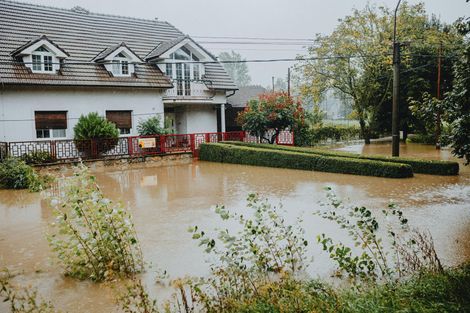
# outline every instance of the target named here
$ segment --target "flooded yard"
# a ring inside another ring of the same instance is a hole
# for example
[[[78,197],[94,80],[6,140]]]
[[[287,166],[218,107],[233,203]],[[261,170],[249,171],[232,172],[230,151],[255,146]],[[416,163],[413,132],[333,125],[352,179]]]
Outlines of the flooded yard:
[[[393,179],[226,164],[195,161],[191,164],[167,167],[123,170],[110,167],[93,170],[106,197],[122,202],[131,209],[142,246],[145,261],[153,265],[143,276],[151,291],[161,299],[168,293],[168,289],[155,285],[154,280],[156,267],[167,270],[172,278],[187,275],[204,276],[208,271],[208,266],[204,263],[205,257],[187,231],[189,226],[197,225],[205,229],[211,229],[219,225],[219,221],[211,208],[218,203],[237,211],[243,211],[248,193],[255,192],[269,199],[272,204],[282,203],[287,218],[293,220],[302,214],[314,261],[308,272],[313,277],[329,278],[333,266],[315,243],[315,235],[322,233],[333,235],[337,231],[336,227],[312,216],[312,212],[320,208],[320,202],[326,201],[324,187],[329,186],[347,203],[366,206],[373,209],[381,209],[392,201],[401,207],[413,226],[429,230],[434,238],[437,251],[445,265],[454,265],[470,260],[470,168],[461,165],[460,175],[447,177],[442,176],[420,175],[407,179]],[[109,284],[96,284],[64,278],[49,249],[45,236],[53,219],[51,209],[41,195],[22,191],[2,191],[0,193],[0,267],[6,267],[18,275],[14,282],[38,287],[41,295],[52,300],[56,306],[69,312],[110,312],[114,306],[114,293]],[[448,150],[437,151],[431,146],[409,144],[402,147],[401,155],[435,159],[452,159]],[[372,154],[389,154],[391,149],[387,144],[365,146],[361,145],[345,147],[340,150]]]

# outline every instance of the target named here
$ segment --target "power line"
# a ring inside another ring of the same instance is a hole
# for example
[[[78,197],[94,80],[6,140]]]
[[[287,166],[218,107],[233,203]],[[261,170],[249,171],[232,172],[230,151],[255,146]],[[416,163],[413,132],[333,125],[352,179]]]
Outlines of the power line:
[[[213,39],[225,39],[246,40],[256,40],[277,41],[298,41],[296,42],[303,41],[314,41],[314,39],[308,38],[288,38],[260,37],[247,37],[227,36],[192,36],[192,38]]]

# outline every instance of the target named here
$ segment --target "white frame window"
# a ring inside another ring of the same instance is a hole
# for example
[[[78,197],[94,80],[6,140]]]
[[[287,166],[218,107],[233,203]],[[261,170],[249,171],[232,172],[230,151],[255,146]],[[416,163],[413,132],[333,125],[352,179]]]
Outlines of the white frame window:
[[[120,53],[113,59],[112,64],[112,72],[114,76],[130,76],[129,63],[128,59],[121,53]]]
[[[43,46],[41,46],[32,53],[32,67],[31,67],[33,72],[44,73],[53,73],[54,71],[53,60],[54,62],[54,54],[52,53]]]
[[[62,138],[66,138],[66,129],[36,129],[36,138],[39,139]]]

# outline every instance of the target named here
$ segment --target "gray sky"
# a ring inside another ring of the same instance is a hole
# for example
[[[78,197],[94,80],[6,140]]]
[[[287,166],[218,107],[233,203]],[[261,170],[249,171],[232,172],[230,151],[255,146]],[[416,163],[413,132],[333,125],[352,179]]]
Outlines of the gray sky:
[[[25,0],[27,2],[66,8],[71,8],[78,5],[94,12],[113,14],[151,19],[156,18],[169,22],[182,31],[192,36],[222,36],[282,38],[312,38],[317,33],[329,33],[334,29],[338,19],[350,13],[352,8],[361,8],[369,3],[394,7],[398,0],[367,1],[363,0],[228,0],[169,0],[131,0]],[[301,46],[240,45],[216,44],[202,44],[215,54],[233,49],[240,53],[247,59],[292,58],[303,52]],[[444,22],[452,22],[462,15],[470,15],[470,4],[463,0],[408,0],[412,4],[424,1],[428,14],[437,14]],[[289,63],[271,63],[269,64],[249,64],[253,84],[270,85],[272,76],[285,78]],[[197,38],[200,42],[204,40]]]

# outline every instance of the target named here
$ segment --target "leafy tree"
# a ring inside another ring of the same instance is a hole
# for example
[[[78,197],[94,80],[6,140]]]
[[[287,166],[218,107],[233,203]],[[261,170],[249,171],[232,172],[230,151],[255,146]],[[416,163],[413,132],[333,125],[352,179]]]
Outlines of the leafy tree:
[[[260,95],[258,99],[250,100],[247,105],[244,111],[240,112],[237,118],[238,124],[246,131],[253,135],[261,138],[273,144],[281,131],[287,129],[293,129],[298,125],[304,123],[304,111],[299,101],[294,101],[292,97],[288,96],[286,92],[276,92],[274,93],[268,93]]]
[[[148,120],[143,120],[139,121],[137,128],[138,133],[142,136],[145,135],[166,134],[168,133],[167,129],[161,126],[161,121],[160,116],[156,115],[158,116],[153,116],[147,119]]]
[[[451,132],[449,140],[453,150],[453,154],[461,158],[465,158],[467,166],[470,162],[470,75],[470,42],[467,36],[467,40],[464,47],[458,51],[458,58],[453,68],[454,80],[453,87],[451,91],[447,93],[444,102],[444,106],[447,113],[447,120],[450,124]],[[465,20],[462,19],[458,21],[456,26],[461,34],[466,35],[470,34],[470,17]]]
[[[224,52],[220,53],[218,57],[220,61],[232,61],[235,63],[224,63],[223,65],[225,69],[229,75],[234,81],[238,86],[248,86],[251,82],[251,76],[250,78],[248,67],[246,63],[241,63],[237,61],[244,61],[241,55],[232,50],[231,52]]]
[[[334,90],[339,96],[344,97],[350,102],[360,124],[362,134],[367,144],[375,130],[388,131],[391,118],[392,57],[391,52],[393,32],[393,13],[389,8],[367,5],[363,10],[354,9],[351,15],[345,17],[331,34],[326,36],[318,35],[313,46],[309,50],[310,57],[315,57],[315,60],[304,61],[296,68],[302,77],[301,92],[319,98],[329,90]],[[414,55],[418,48],[429,55],[435,52],[440,41],[449,42],[455,42],[455,33],[446,32],[443,26],[436,25],[436,20],[429,19],[424,8],[424,4],[410,5],[405,2],[400,8],[397,21],[397,30],[400,42],[410,42],[413,48],[403,52],[402,63],[403,72],[407,71],[410,76],[419,65],[422,69],[429,66],[423,57]],[[405,75],[401,80],[402,96],[407,98],[420,92],[419,87],[430,80],[417,75],[413,80]],[[407,102],[401,99],[401,113],[402,119],[407,125],[411,114],[407,107]]]
[[[99,144],[97,144],[96,149],[98,154],[107,152],[116,146],[119,135],[119,131],[115,124],[98,115],[96,112],[92,112],[86,115],[81,115],[77,123],[74,128],[74,138],[77,149],[87,154],[94,153],[90,150],[90,146],[83,140],[89,140],[91,139],[100,140]]]

